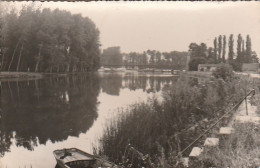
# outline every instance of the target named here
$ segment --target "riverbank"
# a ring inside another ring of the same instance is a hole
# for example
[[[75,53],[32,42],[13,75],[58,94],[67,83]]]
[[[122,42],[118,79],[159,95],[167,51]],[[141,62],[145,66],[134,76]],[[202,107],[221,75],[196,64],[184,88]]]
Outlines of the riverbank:
[[[11,79],[17,78],[21,79],[36,78],[41,78],[44,76],[40,73],[26,72],[0,72],[0,80]]]
[[[238,78],[233,78],[229,80],[218,79],[211,77],[203,83],[198,82],[195,78],[189,78],[181,76],[177,83],[164,89],[163,96],[164,98],[162,102],[158,102],[156,99],[148,102],[134,104],[125,110],[122,110],[122,115],[107,125],[107,131],[101,140],[101,147],[98,152],[103,155],[108,156],[109,160],[119,163],[127,164],[131,165],[136,164],[132,167],[138,167],[141,161],[136,157],[132,162],[124,163],[132,159],[127,157],[134,155],[132,151],[127,151],[128,156],[121,157],[129,143],[144,154],[148,154],[157,167],[173,167],[177,162],[176,158],[177,154],[185,148],[220,117],[229,108],[238,102],[244,95],[244,89],[246,89],[246,80]],[[182,154],[188,156],[193,146]],[[201,145],[205,141],[204,136],[196,145]]]
[[[74,73],[46,73],[28,72],[0,72],[0,80],[17,79],[22,79],[37,78],[41,78],[47,76],[65,76],[71,74],[76,74]],[[209,78],[213,77],[212,74],[212,72],[208,72],[192,71],[184,71],[186,72],[181,72],[177,75],[184,75],[188,77],[205,78]],[[235,74],[239,77],[247,77],[256,78],[260,78],[260,74],[250,73],[246,73],[236,72]],[[124,73],[137,73],[141,75],[152,75],[150,76],[158,75],[173,76],[177,76],[173,74],[161,73],[148,73],[146,74],[141,72],[133,71],[128,71]],[[104,72],[97,72],[100,73],[106,73]],[[116,72],[119,73],[123,73],[121,72]]]
[[[194,71],[187,71],[185,72],[181,72],[181,74],[192,77],[203,78],[208,78],[213,77],[212,74],[212,72],[195,71]],[[259,73],[249,72],[234,72],[235,76],[240,77],[249,77],[253,79],[254,77],[254,79],[258,79],[259,78],[260,80],[260,75]]]
[[[61,73],[44,73],[28,72],[0,72],[0,81],[15,80],[22,80],[33,79],[37,79],[45,77],[58,77],[65,76],[73,74],[80,74],[93,73],[91,72],[79,72]],[[94,72],[100,74],[100,75],[112,73],[110,74],[136,74],[140,76],[179,76],[177,75],[166,73],[146,73],[134,71],[129,71],[125,72]]]
[[[38,72],[40,73],[34,72],[0,72],[0,81],[13,80],[20,80],[35,79],[39,79],[45,77],[56,77],[65,76],[69,74],[73,74],[71,73],[42,73]]]
[[[194,71],[184,71],[186,72],[181,72],[182,75],[185,75],[189,77],[204,78],[208,78],[212,77],[212,72],[208,72]]]
[[[220,139],[219,146],[212,148],[206,148],[198,159],[200,160],[200,163],[207,163],[208,166],[217,167],[235,167],[242,168],[246,167],[251,168],[258,168],[260,165],[260,120],[260,102],[259,104],[260,99],[259,90],[257,90],[255,96],[253,100],[251,98],[247,105],[244,101],[234,115],[233,121],[229,126],[233,130],[231,134],[225,136]]]
[[[204,151],[197,156],[196,160],[192,159],[188,166],[195,167],[232,167],[245,168],[243,167],[255,168],[260,166],[260,158],[259,160],[260,152],[260,135],[259,137],[260,129],[260,94],[259,90],[260,82],[259,74],[239,73],[235,75],[238,76],[246,82],[245,85],[246,86],[245,91],[254,90],[250,96],[240,104],[239,108],[236,110],[234,112],[228,123],[222,124],[222,128],[228,128],[233,131],[226,133],[221,132],[221,128],[216,134],[210,136],[218,138],[218,143],[213,147],[209,147],[204,145],[198,146]]]

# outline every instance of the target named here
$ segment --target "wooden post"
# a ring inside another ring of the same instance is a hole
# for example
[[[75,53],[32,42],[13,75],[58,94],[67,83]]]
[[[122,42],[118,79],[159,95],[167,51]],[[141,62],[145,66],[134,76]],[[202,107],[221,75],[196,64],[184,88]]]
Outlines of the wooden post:
[[[245,99],[246,111],[246,115],[248,115],[248,111],[247,102],[247,94],[246,96],[247,92],[247,82],[249,79],[248,77],[248,80],[246,80],[245,91],[245,97],[246,95]],[[249,77],[249,73],[248,76]]]

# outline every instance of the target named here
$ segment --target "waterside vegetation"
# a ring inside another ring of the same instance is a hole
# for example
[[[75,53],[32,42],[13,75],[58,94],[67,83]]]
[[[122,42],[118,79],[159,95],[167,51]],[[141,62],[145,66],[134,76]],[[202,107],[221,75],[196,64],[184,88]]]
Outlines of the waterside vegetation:
[[[237,46],[236,44],[237,49],[235,53],[234,50],[234,36],[232,33],[227,40],[226,35],[220,35],[213,40],[213,46],[215,47],[209,47],[204,43],[199,44],[195,43],[191,43],[189,46],[190,55],[189,70],[196,71],[198,70],[198,64],[212,64],[227,63],[231,65],[235,71],[241,71],[242,69],[242,64],[245,63],[258,63],[259,59],[255,51],[253,51],[252,46],[251,38],[248,34],[246,37],[246,42],[243,38],[241,34],[238,34],[237,39]],[[227,49],[228,47],[228,53],[227,51],[226,47]]]
[[[125,151],[128,144],[130,144],[141,152],[150,156],[152,161],[156,167],[172,167],[177,163],[176,155],[187,146],[224,113],[226,109],[238,102],[245,94],[250,87],[248,79],[244,79],[233,76],[225,76],[219,75],[219,78],[212,78],[202,82],[192,78],[181,77],[174,85],[164,88],[163,95],[163,101],[161,102],[155,98],[147,102],[140,103],[130,106],[126,109],[122,109],[122,113],[119,117],[107,124],[107,129],[104,135],[100,140],[101,146],[98,150],[98,154],[105,155],[111,160],[117,163],[125,164],[125,166],[136,167],[141,167],[144,163],[141,158],[130,152]],[[188,155],[188,153],[183,153],[183,155]]]
[[[224,139],[222,144],[218,147],[210,149],[205,150],[200,158],[200,161],[209,166],[218,167],[232,167],[243,168],[241,167],[255,168],[259,167],[260,163],[260,158],[259,160],[260,152],[260,129],[259,125],[249,123],[247,124],[237,124],[233,126],[236,131],[232,134]]]

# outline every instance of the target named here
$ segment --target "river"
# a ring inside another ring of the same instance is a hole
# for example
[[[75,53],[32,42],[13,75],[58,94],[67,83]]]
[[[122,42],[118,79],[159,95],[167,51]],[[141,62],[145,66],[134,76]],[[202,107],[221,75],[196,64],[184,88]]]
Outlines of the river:
[[[0,133],[1,141],[0,147],[2,168],[55,168],[56,162],[52,152],[57,149],[75,147],[87,152],[92,153],[93,146],[98,146],[98,139],[102,136],[106,123],[118,115],[118,108],[123,108],[136,102],[145,101],[153,96],[160,97],[164,86],[171,84],[179,78],[169,75],[156,75],[124,74],[126,73],[118,74],[103,73],[99,74],[76,75],[54,78],[51,77],[35,80],[1,82],[1,102],[0,106],[1,110],[1,117],[0,121],[1,127]]]

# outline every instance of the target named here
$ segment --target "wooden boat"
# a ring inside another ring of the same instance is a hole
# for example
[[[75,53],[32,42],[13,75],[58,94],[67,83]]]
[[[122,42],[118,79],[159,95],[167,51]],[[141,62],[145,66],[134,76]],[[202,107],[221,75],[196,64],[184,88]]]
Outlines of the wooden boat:
[[[80,150],[76,148],[70,148],[68,149],[56,150],[53,152],[57,162],[58,167],[63,168],[120,168],[119,166],[115,165],[115,164],[105,160],[98,156],[92,155]]]

